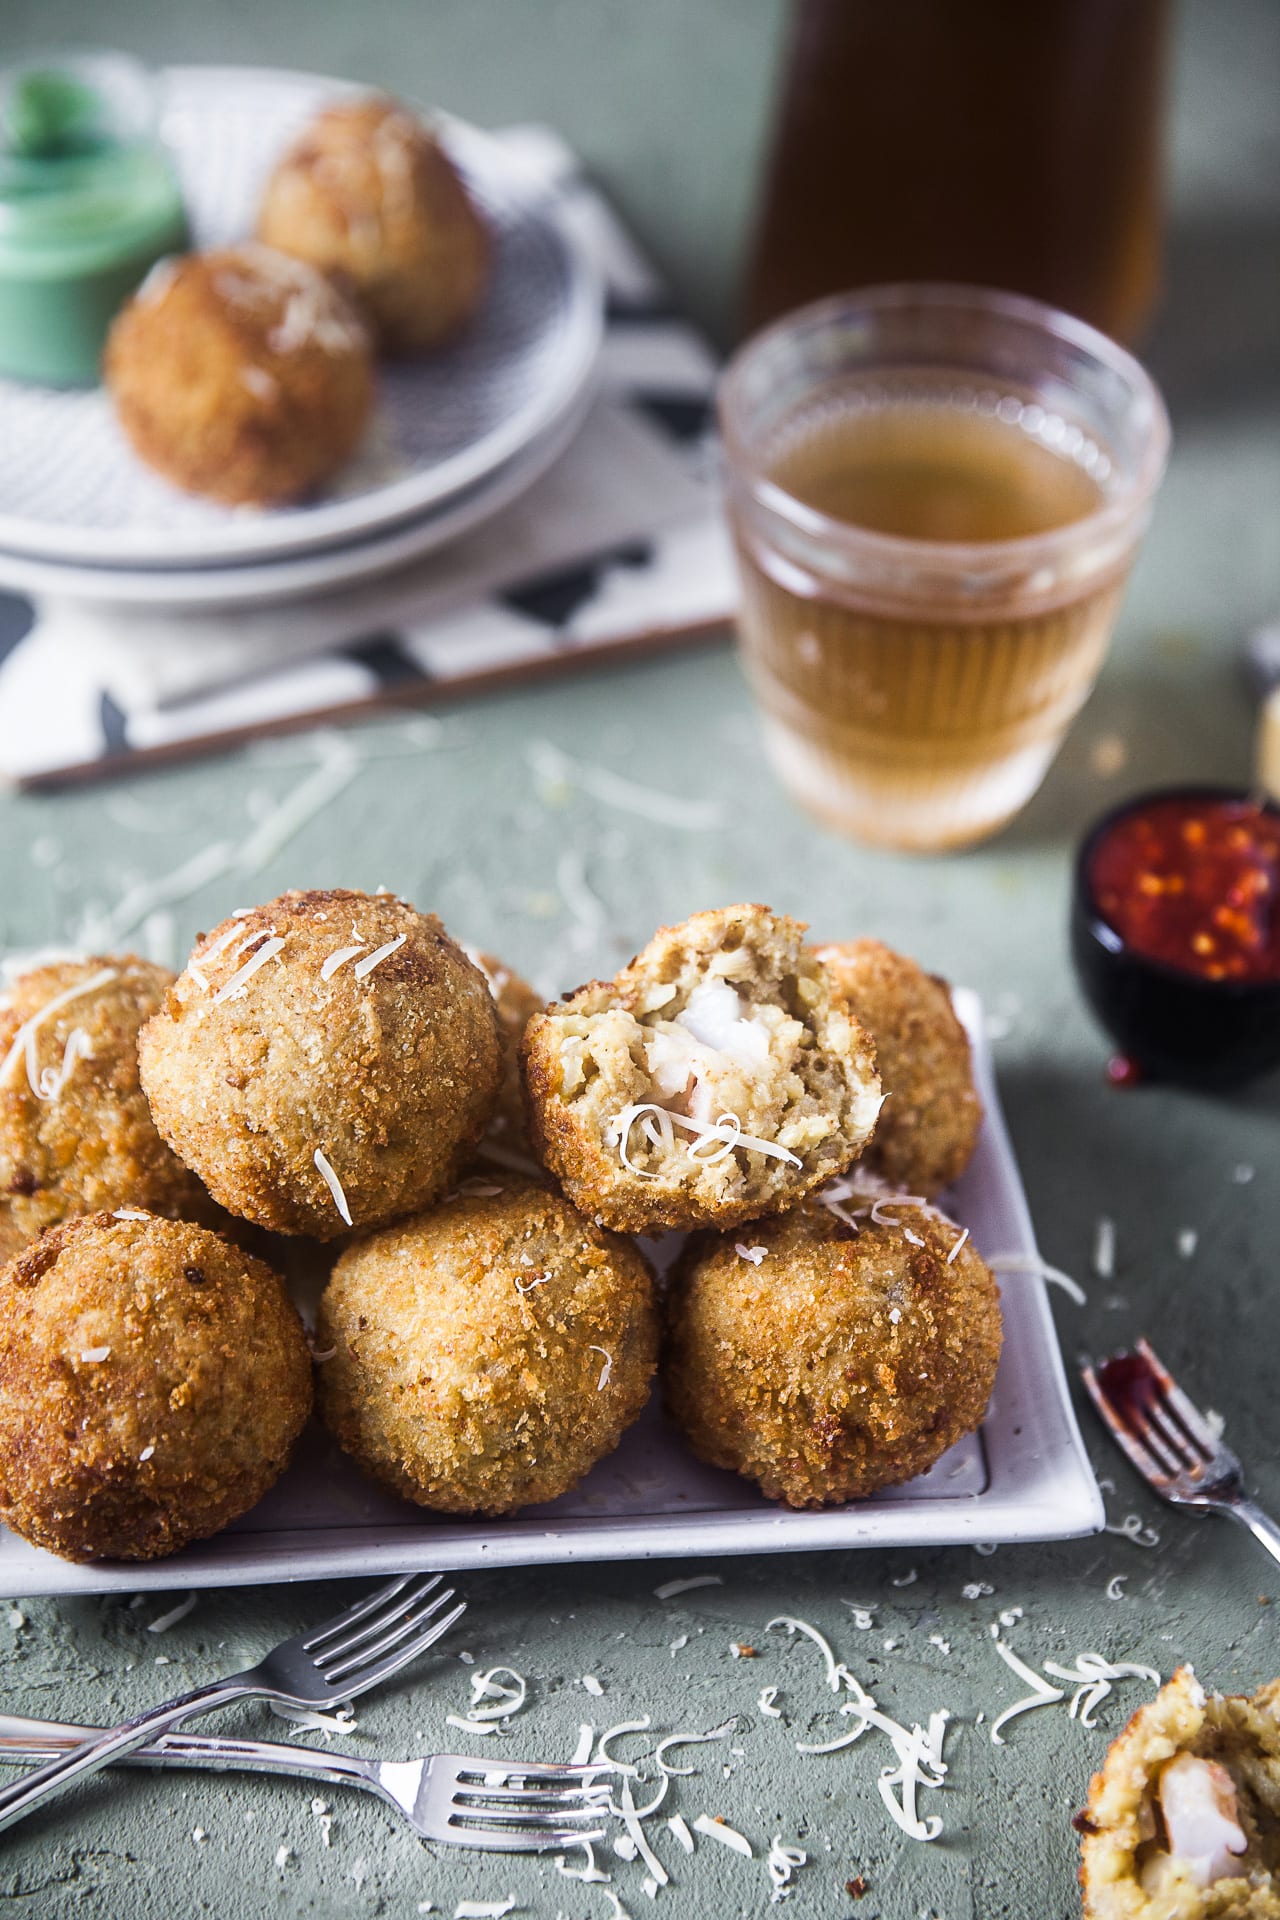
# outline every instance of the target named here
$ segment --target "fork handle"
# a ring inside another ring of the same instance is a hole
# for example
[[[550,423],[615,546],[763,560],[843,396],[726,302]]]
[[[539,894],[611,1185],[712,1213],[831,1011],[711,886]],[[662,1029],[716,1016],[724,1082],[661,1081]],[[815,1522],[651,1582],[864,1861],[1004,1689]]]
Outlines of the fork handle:
[[[294,1776],[379,1791],[376,1775],[377,1764],[369,1758],[302,1746],[177,1732],[151,1742],[123,1757],[125,1763],[157,1767],[196,1767],[215,1770],[253,1771]],[[72,1751],[98,1736],[102,1729],[0,1713],[0,1765],[47,1758]]]
[[[1274,1559],[1280,1562],[1280,1527],[1253,1500],[1245,1499],[1230,1506],[1227,1511],[1249,1530]]]
[[[69,1752],[36,1768],[17,1782],[0,1790],[0,1831],[17,1823],[36,1808],[65,1791],[67,1787],[171,1731],[194,1714],[207,1712],[239,1698],[272,1692],[253,1669],[194,1690],[114,1728],[96,1733]]]

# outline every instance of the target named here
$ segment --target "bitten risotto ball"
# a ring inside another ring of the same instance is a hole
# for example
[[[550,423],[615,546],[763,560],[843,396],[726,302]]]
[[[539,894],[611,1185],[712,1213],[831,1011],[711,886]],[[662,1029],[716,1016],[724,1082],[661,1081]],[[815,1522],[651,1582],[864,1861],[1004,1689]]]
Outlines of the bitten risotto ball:
[[[868,1140],[879,1109],[880,1092],[871,1040],[844,1004],[833,997],[827,972],[803,946],[804,925],[760,906],[741,905],[703,913],[659,933],[612,981],[591,983],[531,1020],[523,1051],[535,1147],[578,1207],[618,1230],[637,1232],[737,1223],[795,1205],[806,1193],[849,1166]]]
[[[258,222],[259,239],[349,282],[374,328],[382,351],[399,356],[425,352],[450,340],[475,313],[489,280],[491,248],[489,231],[452,160],[431,131],[409,109],[386,97],[371,96],[330,106],[308,126],[279,163],[268,182]]]
[[[240,912],[201,939],[161,1009],[142,1031],[138,1052],[142,1081],[159,1131],[226,1209],[269,1229],[327,1240],[377,1225],[429,1203],[445,1189],[460,1156],[480,1138],[494,1108],[501,1072],[497,1016],[484,978],[438,922],[394,896],[339,891],[287,893],[264,906]]]
[[[874,1136],[862,1159],[893,1186],[931,1198],[958,1178],[970,1161],[984,1115],[974,1084],[969,1040],[953,1006],[947,982],[924,971],[916,962],[871,938],[816,948],[816,954],[830,974],[837,990],[874,1038],[878,1068],[886,1098]]]
[[[584,1220],[562,1197],[523,1181],[497,1188],[477,1178],[451,1203],[355,1244],[338,1262],[319,1306],[318,1349],[337,1351],[319,1367],[319,1412],[340,1443],[369,1473],[420,1505],[458,1513],[502,1514],[564,1494],[616,1446],[649,1397],[659,1339],[651,1276],[637,1248]]]
[[[984,1418],[1003,1338],[997,1290],[992,1274],[956,1226],[933,1209],[883,1203],[858,1221],[856,1232],[819,1201],[811,1201],[788,1215],[754,1223],[733,1236],[696,1235],[680,1259],[669,1301],[664,1371],[667,1405],[701,1459],[757,1481],[766,1495],[798,1508],[844,1503],[919,1475]]]
[[[0,995],[0,1260],[6,1259],[50,1226],[73,1215],[129,1205],[176,1217],[210,1219],[215,1211],[206,1190],[160,1139],[139,1082],[137,1048],[138,1029],[159,1009],[175,977],[166,969],[137,958],[100,956],[36,966],[18,975]]]
[[[1081,1875],[1086,1920],[1280,1920],[1280,1679],[1249,1696],[1208,1695],[1186,1665],[1133,1718],[1111,1746],[1090,1787],[1087,1810],[1074,1822],[1083,1835]]]
[[[255,1505],[281,1474],[312,1406],[311,1361],[303,1327],[276,1274],[206,1229],[143,1214],[94,1213],[52,1228],[0,1273],[0,1520],[29,1541],[71,1560],[158,1558],[218,1531]]]
[[[344,295],[311,266],[261,245],[247,244],[161,262],[118,316],[107,342],[104,371],[122,429],[140,458],[181,489],[233,505],[273,506],[308,495],[322,486],[350,458],[364,432],[374,400],[370,345],[365,325]]]

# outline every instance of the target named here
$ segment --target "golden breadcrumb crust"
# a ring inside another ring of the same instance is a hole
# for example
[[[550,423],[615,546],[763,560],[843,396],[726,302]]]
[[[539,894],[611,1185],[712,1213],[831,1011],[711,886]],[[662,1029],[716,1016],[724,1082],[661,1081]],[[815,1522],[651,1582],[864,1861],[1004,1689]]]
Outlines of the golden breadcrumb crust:
[[[895,1187],[931,1198],[958,1178],[970,1161],[982,1123],[982,1106],[974,1085],[969,1039],[953,1008],[948,982],[925,972],[916,962],[871,938],[818,947],[815,953],[831,975],[836,988],[873,1036],[885,1101],[874,1136],[863,1156],[864,1163]]]
[[[982,1422],[1001,1350],[1001,1317],[995,1280],[968,1240],[950,1260],[960,1230],[934,1210],[885,1202],[897,1224],[861,1219],[857,1233],[812,1199],[786,1216],[754,1222],[731,1236],[695,1235],[680,1258],[668,1300],[663,1369],[667,1406],[701,1459],[757,1481],[766,1495],[798,1508],[840,1504],[915,1477]]]
[[[409,109],[386,97],[372,96],[328,108],[312,121],[280,161],[267,184],[257,226],[261,240],[342,279],[351,288],[374,327],[381,351],[395,355],[423,353],[450,341],[476,312],[489,282],[492,249],[488,228],[451,159],[431,132]]]
[[[1280,1679],[1249,1696],[1206,1695],[1190,1667],[1182,1666],[1149,1704],[1140,1707],[1108,1750],[1101,1770],[1092,1777],[1086,1810],[1075,1822],[1082,1835],[1080,1875],[1086,1920],[1280,1920]],[[1159,1778],[1165,1763],[1184,1752],[1225,1766],[1235,1788],[1237,1813],[1248,1843],[1237,1872],[1202,1889],[1168,1855],[1159,1804]]]
[[[140,1075],[159,1130],[227,1210],[275,1231],[334,1240],[350,1230],[315,1155],[323,1154],[341,1188],[354,1228],[373,1227],[428,1203],[445,1189],[459,1154],[478,1140],[493,1110],[501,1073],[497,1018],[486,982],[438,921],[394,897],[337,890],[288,893],[200,937],[187,967],[139,1038]],[[236,989],[230,984],[270,939],[285,944]],[[397,939],[402,942],[362,978],[359,969],[378,949]],[[361,948],[324,979],[325,962],[350,945]]]
[[[544,1000],[524,979],[490,953],[466,950],[487,978],[497,1012],[502,1053],[502,1079],[495,1112],[476,1151],[477,1157],[501,1165],[508,1155],[529,1163],[530,1172],[536,1165],[529,1136],[519,1049],[529,1020],[544,1009]]]
[[[282,1473],[312,1405],[311,1361],[301,1320],[272,1269],[202,1228],[153,1216],[122,1220],[102,1211],[54,1227],[0,1272],[0,1520],[27,1540],[71,1560],[158,1558],[220,1530],[255,1504]]]
[[[475,1180],[467,1192],[435,1210],[355,1244],[339,1260],[321,1301],[317,1332],[319,1351],[338,1350],[319,1369],[319,1408],[341,1446],[374,1476],[421,1505],[451,1512],[501,1514],[561,1496],[613,1449],[649,1399],[659,1333],[650,1272],[636,1247],[588,1223],[560,1196],[528,1183]]]
[[[158,1010],[174,977],[170,971],[133,956],[98,956],[37,967],[19,975],[0,997],[0,1059],[7,1064],[0,1078],[0,1258],[7,1259],[54,1223],[81,1214],[128,1205],[213,1225],[221,1216],[201,1183],[174,1155],[157,1132],[138,1078],[137,1039],[140,1026]],[[40,1013],[65,994],[69,998],[42,1022]],[[33,1092],[31,1067],[47,1098]],[[100,981],[87,994],[74,991]]]
[[[179,488],[232,505],[276,506],[315,492],[347,461],[364,433],[373,403],[372,365],[367,331],[344,294],[311,266],[262,246],[248,244],[187,256],[158,267],[116,318],[107,343],[103,369],[121,427],[139,457]]]
[[[699,913],[678,926],[663,928],[612,981],[590,983],[528,1022],[523,1048],[532,1137],[536,1151],[580,1208],[616,1230],[635,1232],[731,1225],[795,1205],[806,1193],[849,1166],[863,1147],[875,1122],[880,1093],[872,1042],[855,1017],[832,997],[828,975],[803,946],[804,925],[757,904]],[[654,1104],[669,1111],[680,1104],[657,1091],[650,1062],[655,1048],[683,1044],[681,1020],[695,991],[723,983],[738,995],[764,1056],[758,1065],[737,1066],[721,1053],[709,1118],[732,1114],[744,1133],[792,1156],[788,1160],[744,1144],[725,1151],[668,1120],[670,1138],[652,1138]],[[624,1129],[618,1117],[635,1105],[650,1108]]]

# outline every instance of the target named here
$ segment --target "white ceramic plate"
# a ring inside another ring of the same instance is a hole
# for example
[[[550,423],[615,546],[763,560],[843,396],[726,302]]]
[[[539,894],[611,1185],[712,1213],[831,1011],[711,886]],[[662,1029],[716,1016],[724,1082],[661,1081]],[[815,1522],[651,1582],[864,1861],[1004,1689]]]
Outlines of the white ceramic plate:
[[[602,335],[602,298],[598,274],[561,226],[542,180],[529,178],[500,146],[475,129],[450,119],[439,130],[489,220],[495,243],[494,276],[481,310],[457,343],[427,358],[379,367],[377,411],[364,445],[337,477],[329,493],[307,504],[269,511],[228,509],[177,492],[135,458],[118,430],[108,396],[101,390],[67,392],[0,381],[0,546],[15,553],[82,566],[180,567],[239,565],[357,539],[416,517],[474,487],[556,427],[590,377]],[[164,126],[177,158],[197,245],[218,245],[250,236],[264,178],[290,138],[323,103],[354,90],[340,81],[256,69],[176,68],[166,72]]]
[[[553,428],[487,478],[421,516],[356,541],[236,566],[173,568],[82,566],[0,550],[0,587],[41,599],[83,602],[110,607],[148,607],[190,611],[219,607],[251,607],[311,597],[326,588],[339,588],[381,576],[448,545],[483,524],[524,494],[567,448],[581,426],[594,392],[589,382]],[[186,637],[179,621],[171,633],[175,645]]]
[[[991,1405],[981,1431],[955,1447],[926,1475],[889,1493],[836,1510],[801,1514],[773,1505],[739,1477],[699,1464],[653,1403],[622,1443],[572,1494],[510,1520],[477,1522],[430,1514],[381,1491],[356,1471],[319,1430],[308,1430],[293,1468],[265,1500],[231,1530],[166,1560],[138,1565],[71,1566],[0,1530],[0,1592],[22,1596],[248,1585],[324,1577],[385,1575],[402,1571],[872,1547],[876,1548],[1058,1539],[1093,1533],[1103,1525],[1103,1506],[1076,1427],[1043,1281],[1029,1272],[1003,1278],[1004,1349]],[[1034,1255],[1034,1238],[1021,1182],[1001,1115],[977,996],[960,990],[955,1002],[973,1041],[977,1074],[987,1116],[973,1164],[953,1193],[953,1209],[982,1252]]]

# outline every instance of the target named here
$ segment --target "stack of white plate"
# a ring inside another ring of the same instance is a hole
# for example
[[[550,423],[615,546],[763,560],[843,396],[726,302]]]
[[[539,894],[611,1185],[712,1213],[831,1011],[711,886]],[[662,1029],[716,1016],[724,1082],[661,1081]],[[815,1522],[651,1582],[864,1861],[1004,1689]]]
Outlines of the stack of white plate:
[[[554,195],[487,135],[450,119],[439,130],[490,223],[495,243],[494,273],[483,307],[458,343],[427,358],[380,366],[376,412],[364,446],[323,497],[278,511],[231,510],[178,493],[140,463],[124,441],[104,391],[56,391],[0,381],[0,586],[40,596],[182,608],[294,598],[390,571],[470,531],[526,490],[571,439],[587,408],[603,327],[598,273],[558,219]],[[166,72],[164,128],[178,163],[197,247],[224,245],[251,236],[263,181],[293,135],[322,105],[353,90],[336,81],[251,69],[178,68]]]

